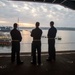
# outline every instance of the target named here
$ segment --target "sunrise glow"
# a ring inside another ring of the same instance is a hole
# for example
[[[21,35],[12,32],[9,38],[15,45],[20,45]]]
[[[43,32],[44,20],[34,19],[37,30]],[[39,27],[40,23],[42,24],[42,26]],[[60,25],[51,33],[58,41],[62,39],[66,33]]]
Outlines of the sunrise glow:
[[[21,27],[34,27],[34,24],[28,23],[19,23],[17,24]]]

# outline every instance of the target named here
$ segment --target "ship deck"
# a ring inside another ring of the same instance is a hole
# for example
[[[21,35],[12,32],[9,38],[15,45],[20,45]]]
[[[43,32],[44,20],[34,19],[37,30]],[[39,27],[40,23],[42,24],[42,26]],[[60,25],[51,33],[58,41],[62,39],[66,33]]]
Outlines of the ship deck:
[[[22,53],[21,56],[21,60],[25,61],[24,62],[24,64],[20,65],[16,65],[16,63],[12,64],[11,65],[10,58],[10,54],[0,54],[0,75],[75,75],[75,52],[57,52],[56,55],[56,62],[52,62],[51,64],[51,62],[47,62],[46,59],[48,55],[46,54],[48,53],[42,53],[42,64],[44,65],[38,66],[37,65],[35,66],[30,63],[31,59],[31,58],[30,54],[28,54]]]

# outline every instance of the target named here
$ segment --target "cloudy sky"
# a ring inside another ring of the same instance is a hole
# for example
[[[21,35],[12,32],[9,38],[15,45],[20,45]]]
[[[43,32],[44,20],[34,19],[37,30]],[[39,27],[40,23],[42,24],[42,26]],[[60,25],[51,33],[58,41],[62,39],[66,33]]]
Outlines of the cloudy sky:
[[[32,2],[16,1],[0,0],[0,26],[6,26],[4,25],[12,26],[14,22],[19,22],[19,26],[29,26],[27,27],[35,26],[35,22],[38,21],[40,22],[40,26],[43,27],[49,27],[49,22],[53,20],[55,22],[55,26],[58,27],[75,27],[75,10],[74,10],[67,8],[64,7],[59,5],[54,4],[40,3]]]

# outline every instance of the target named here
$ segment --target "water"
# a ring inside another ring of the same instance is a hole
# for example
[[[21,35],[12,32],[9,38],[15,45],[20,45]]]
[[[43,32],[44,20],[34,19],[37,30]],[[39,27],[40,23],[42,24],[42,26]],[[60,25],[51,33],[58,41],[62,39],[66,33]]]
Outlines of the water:
[[[56,51],[64,51],[71,50],[69,51],[74,50],[75,50],[75,34],[74,36],[75,32],[75,31],[68,31],[58,30],[57,35],[56,37],[60,37],[63,39],[59,40],[56,39],[56,45],[55,43]],[[23,37],[21,44],[21,52],[31,52],[31,47],[32,37],[30,35],[30,31],[32,30],[25,31],[24,29],[21,33],[22,35],[22,39]],[[48,50],[48,41],[47,40],[49,39],[45,38],[43,38],[41,39],[42,43],[42,52],[47,52]],[[10,53],[11,51],[11,46],[9,47],[3,46],[2,48],[0,45],[0,53]],[[43,30],[43,36],[47,36],[47,34],[48,30]]]

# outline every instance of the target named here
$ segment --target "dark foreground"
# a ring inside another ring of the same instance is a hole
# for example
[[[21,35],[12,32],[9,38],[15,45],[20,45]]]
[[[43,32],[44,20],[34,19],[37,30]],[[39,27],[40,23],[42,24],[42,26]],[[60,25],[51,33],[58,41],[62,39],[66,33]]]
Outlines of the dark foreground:
[[[56,58],[56,62],[50,63],[52,62],[48,62],[46,61],[47,55],[45,54],[42,55],[42,61],[43,65],[39,66],[35,66],[30,63],[31,59],[31,57],[27,55],[27,56],[23,54],[21,57],[21,58],[24,62],[24,64],[18,66],[18,64],[17,66],[15,62],[15,64],[11,64],[10,61],[10,55],[6,56],[8,55],[2,55],[4,56],[0,55],[0,75],[75,75],[75,52],[71,53],[69,51],[68,53],[64,54],[66,53],[57,53]]]

